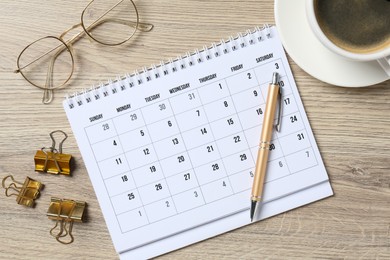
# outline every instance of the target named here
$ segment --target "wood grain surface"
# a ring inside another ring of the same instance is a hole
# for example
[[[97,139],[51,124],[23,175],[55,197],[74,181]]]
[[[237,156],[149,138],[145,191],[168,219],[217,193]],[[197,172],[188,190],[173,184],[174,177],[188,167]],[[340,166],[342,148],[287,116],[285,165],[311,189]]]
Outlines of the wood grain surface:
[[[20,75],[13,72],[18,54],[30,42],[46,35],[59,35],[74,24],[79,23],[81,12],[89,1],[71,0],[2,0],[0,6],[0,178],[10,174],[23,181],[27,175],[43,182],[45,186],[35,208],[27,208],[16,204],[14,197],[7,198],[1,190],[0,198],[0,259],[118,259],[116,254],[82,159],[61,104],[64,96],[125,73],[184,54],[189,51],[265,23],[274,24],[273,1],[269,0],[228,1],[176,0],[171,1],[151,0],[135,0],[142,20],[154,24],[154,29],[147,33],[139,33],[126,44],[116,47],[107,47],[82,39],[74,45],[77,60],[75,73],[67,88],[57,91],[52,105],[41,104],[42,91],[29,85]],[[308,75],[290,59],[291,66],[335,193],[332,197],[230,232],[164,255],[159,259],[303,259],[307,258],[338,259],[390,259],[390,81],[366,88],[344,88],[328,85]],[[83,200],[88,203],[86,223],[74,225],[73,233],[76,241],[70,245],[61,245],[48,233],[54,222],[45,216],[51,196]],[[59,128],[70,134],[64,145],[64,152],[72,154],[75,159],[75,169],[72,177],[47,175],[34,172],[34,155],[36,150],[51,144],[48,133]]]

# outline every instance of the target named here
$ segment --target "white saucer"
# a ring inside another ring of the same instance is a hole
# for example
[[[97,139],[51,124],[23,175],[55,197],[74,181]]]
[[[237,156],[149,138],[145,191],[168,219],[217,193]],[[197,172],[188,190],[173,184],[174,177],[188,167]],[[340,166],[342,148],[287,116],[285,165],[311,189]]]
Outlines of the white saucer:
[[[276,26],[285,49],[294,61],[304,70],[315,78],[333,85],[348,87],[360,87],[372,85],[388,80],[389,76],[383,71],[378,62],[359,62],[350,60],[333,53],[324,46],[313,34],[307,21],[305,7],[305,0],[275,0],[275,7],[274,7]]]

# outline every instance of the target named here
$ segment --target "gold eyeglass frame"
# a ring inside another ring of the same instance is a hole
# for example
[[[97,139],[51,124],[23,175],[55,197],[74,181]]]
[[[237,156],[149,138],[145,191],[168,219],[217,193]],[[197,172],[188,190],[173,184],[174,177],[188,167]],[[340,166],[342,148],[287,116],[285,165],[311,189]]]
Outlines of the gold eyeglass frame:
[[[74,73],[75,63],[73,44],[86,34],[91,39],[103,45],[110,46],[115,46],[123,44],[133,37],[137,30],[148,32],[154,28],[153,24],[139,22],[139,15],[138,10],[133,0],[120,0],[115,5],[110,8],[98,18],[90,25],[86,27],[83,21],[85,12],[88,8],[96,0],[91,0],[81,13],[81,22],[72,26],[72,27],[62,33],[59,37],[53,36],[46,36],[34,41],[25,47],[20,53],[17,59],[17,69],[13,72],[20,73],[27,82],[36,87],[44,90],[42,101],[42,103],[47,104],[51,103],[53,96],[53,90],[62,88],[68,83]],[[118,43],[106,43],[93,37],[88,30],[90,30],[108,21],[112,21],[132,27],[136,29],[124,40]],[[52,56],[47,73],[45,86],[38,85],[33,82],[23,73],[23,69],[40,59],[51,52],[60,49]],[[71,72],[67,79],[63,83],[56,86],[48,87],[52,78],[51,74],[53,70],[54,63],[58,56],[64,51],[68,51],[70,53],[72,65]],[[20,59],[24,52],[32,45],[39,41],[52,38],[57,40],[62,43],[22,67],[20,65]],[[137,18],[135,22],[114,18],[112,18],[101,20],[105,15],[117,6],[124,1],[130,1],[135,10],[136,18]],[[70,39],[66,41],[64,40],[64,36],[69,32],[81,26],[83,30],[75,35]]]

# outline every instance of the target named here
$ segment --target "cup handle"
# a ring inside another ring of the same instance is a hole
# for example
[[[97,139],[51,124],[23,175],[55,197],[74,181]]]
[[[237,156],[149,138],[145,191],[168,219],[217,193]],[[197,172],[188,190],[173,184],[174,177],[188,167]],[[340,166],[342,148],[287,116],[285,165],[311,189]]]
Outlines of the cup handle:
[[[378,62],[390,78],[390,56],[388,56],[377,60]]]

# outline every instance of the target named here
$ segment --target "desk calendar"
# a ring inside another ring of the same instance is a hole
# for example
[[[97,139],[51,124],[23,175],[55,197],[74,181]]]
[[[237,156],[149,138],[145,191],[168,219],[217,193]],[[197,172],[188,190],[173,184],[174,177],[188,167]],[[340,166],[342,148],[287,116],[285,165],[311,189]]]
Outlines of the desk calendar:
[[[264,205],[259,220],[332,195],[332,189],[285,55],[275,27],[264,27],[247,33],[169,62],[117,79],[101,86],[67,98],[63,104],[92,182],[117,252],[124,258],[136,259],[153,257],[250,223],[249,212],[250,193],[267,91],[273,72],[279,72],[283,95],[281,132],[275,133],[272,141],[264,195]]]

